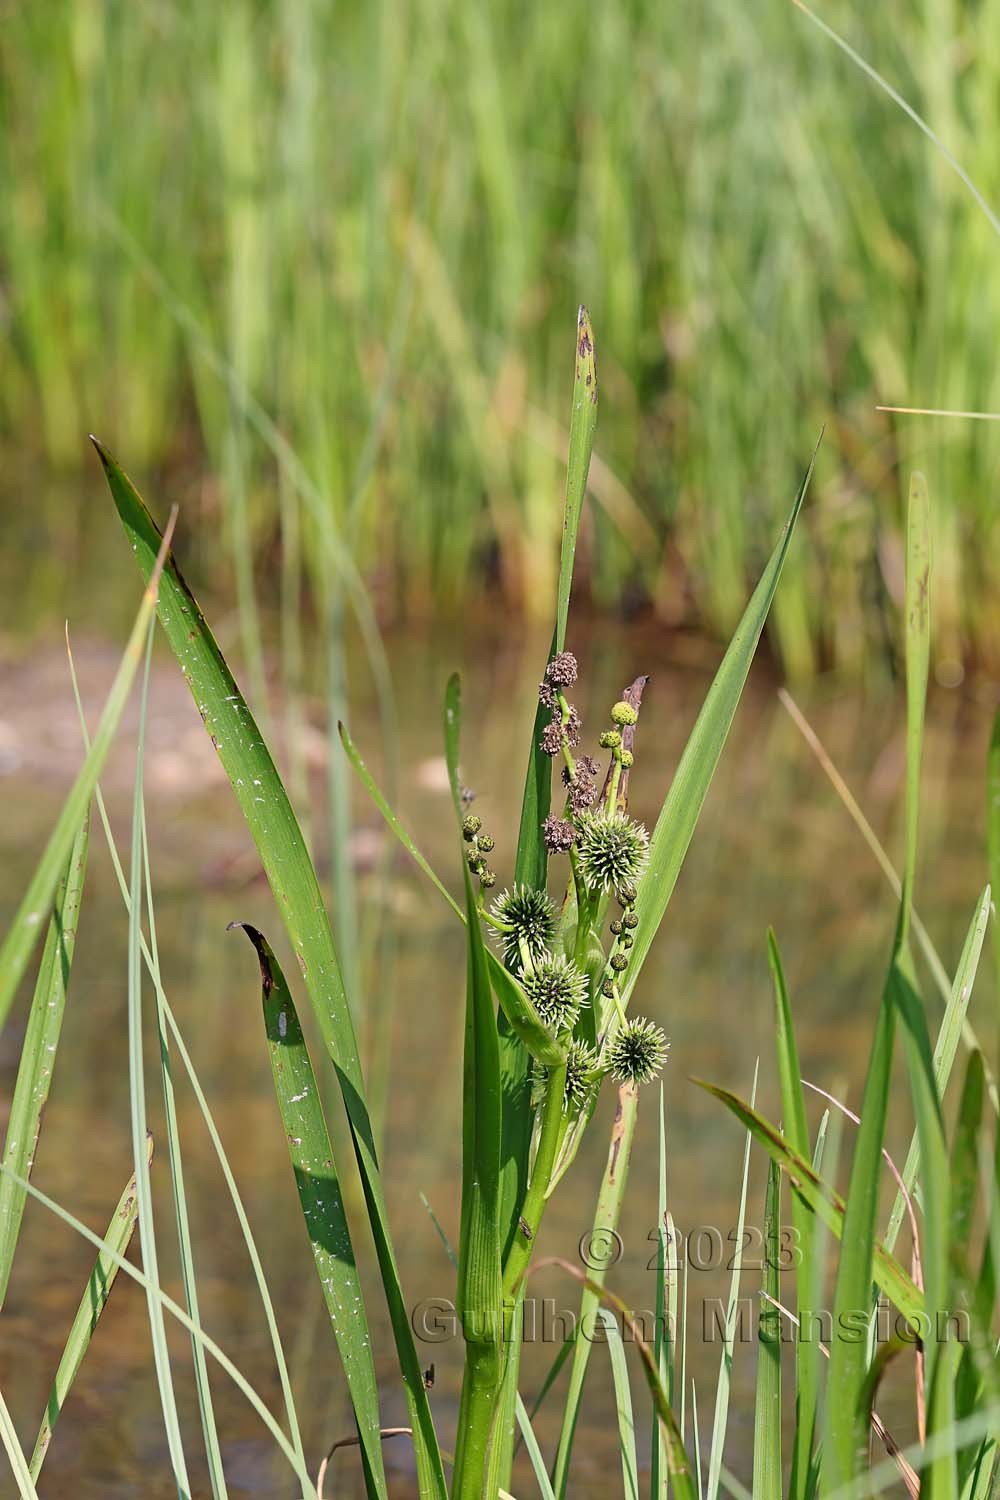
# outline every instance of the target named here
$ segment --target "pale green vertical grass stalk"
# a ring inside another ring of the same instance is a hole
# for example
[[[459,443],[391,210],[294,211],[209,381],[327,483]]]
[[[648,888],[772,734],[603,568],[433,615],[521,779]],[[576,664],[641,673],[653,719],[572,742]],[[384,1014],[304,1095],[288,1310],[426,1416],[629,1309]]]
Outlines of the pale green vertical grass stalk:
[[[267,1323],[288,1418],[290,1437],[298,1458],[305,1462],[289,1374],[272,1301],[250,1224],[218,1130],[186,1045],[166,995],[158,963],[140,931],[140,944],[143,960],[156,994],[158,1012],[166,1021],[201,1112],[231,1199],[249,1257]],[[129,888],[119,856],[99,783],[95,787],[95,800],[116,879],[126,912],[130,910]],[[89,737],[71,652],[68,661],[85,750],[89,749]],[[6,1178],[0,1181],[1,1193]]]
[[[149,937],[148,944],[152,967],[159,1060],[164,1103],[165,1131],[175,1212],[175,1221],[185,1305],[192,1322],[200,1322],[194,1255],[188,1210],[165,1011],[163,1006],[148,837],[144,801],[140,788],[139,807],[144,894]],[[206,1455],[214,1500],[223,1500],[228,1495],[205,1353],[197,1341],[192,1340],[192,1349],[196,1389]]]
[[[742,1274],[742,1253],[752,1134],[748,1129],[745,1141],[738,1213],[736,1227],[736,1246],[726,1311],[726,1324],[716,1388],[716,1399],[709,1459],[706,1500],[716,1500],[723,1459],[730,1406],[732,1367],[737,1326],[739,1291]],[[759,1065],[759,1061],[755,1064],[750,1103],[751,1111],[755,1105]]]
[[[137,748],[130,863],[130,902],[128,936],[128,1032],[130,1117],[138,1219],[143,1266],[147,1277],[147,1308],[155,1368],[171,1466],[180,1500],[191,1500],[191,1492],[174,1390],[162,1308],[152,1290],[160,1286],[148,1156],[143,1053],[142,982],[139,942],[143,887],[142,830],[142,806],[143,755],[149,670],[153,639],[152,620],[148,625]]]
[[[32,1184],[21,1179],[21,1184],[32,1198],[106,1256],[108,1260],[144,1289],[161,1310],[168,1313],[176,1322],[201,1343],[205,1350],[220,1366],[242,1393],[288,1462],[303,1490],[304,1500],[316,1500],[316,1490],[308,1471],[259,1395],[225,1353],[205,1331],[192,1321],[184,1310],[144,1273],[134,1266],[106,1240],[97,1235],[72,1214]]]
[[[0,948],[0,1030],[5,1023],[19,985],[36,944],[74,840],[83,821],[94,788],[126,704],[142,657],[151,618],[156,607],[159,582],[177,513],[173,511],[163,536],[158,542],[147,573],[145,591],[120,665],[112,684],[90,750],[66,800],[42,856]]]
[[[37,1480],[50,1445],[56,1423],[81,1366],[102,1314],[108,1302],[119,1268],[117,1262],[104,1252],[100,1251],[70,1328],[56,1372],[30,1460],[32,1478]],[[109,1247],[117,1255],[124,1256],[136,1226],[138,1209],[134,1175],[127,1184],[113,1215],[105,1237]],[[147,1158],[151,1160],[153,1144],[151,1136],[147,1142]]]

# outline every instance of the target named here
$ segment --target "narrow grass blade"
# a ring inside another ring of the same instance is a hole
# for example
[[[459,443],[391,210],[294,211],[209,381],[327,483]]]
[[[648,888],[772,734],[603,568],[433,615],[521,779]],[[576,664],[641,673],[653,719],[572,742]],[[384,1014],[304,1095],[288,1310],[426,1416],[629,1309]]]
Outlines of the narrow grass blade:
[[[338,726],[340,738],[347,755],[372,801],[395,836],[459,918],[465,922],[465,913],[423,855],[400,821],[368,769],[345,725],[341,722]]]
[[[988,1330],[992,1322],[994,1294],[991,1263],[985,1285],[981,1274],[978,1283],[974,1285],[971,1267],[972,1238],[977,1201],[982,1184],[980,1179],[979,1140],[983,1117],[984,1071],[981,1056],[975,1052],[968,1061],[951,1147],[950,1166],[951,1193],[949,1238],[954,1276],[949,1300],[953,1306],[962,1305]],[[965,1418],[975,1410],[982,1392],[982,1382],[976,1369],[976,1355],[968,1346],[963,1352],[955,1384],[954,1400],[956,1417]],[[959,1456],[959,1479],[965,1481],[975,1460],[975,1450],[969,1449]],[[995,1189],[987,1177],[984,1210],[988,1221]],[[995,1351],[995,1340],[990,1333],[985,1351],[991,1364]],[[990,1251],[988,1232],[984,1249]]]
[[[775,1031],[784,1131],[793,1150],[804,1160],[809,1160],[810,1145],[801,1072],[788,993],[776,938],[773,931],[768,931],[768,951],[775,996]],[[796,1342],[796,1420],[790,1484],[790,1500],[806,1500],[814,1483],[813,1453],[820,1379],[819,1352],[817,1340],[810,1338]],[[798,1313],[801,1318],[813,1310],[810,1293],[814,1283],[814,1217],[809,1207],[794,1190],[792,1196],[792,1214],[798,1252],[796,1279]]]
[[[634,1422],[629,1376],[621,1334],[613,1314],[606,1308],[597,1309],[597,1317],[604,1330],[611,1365],[615,1395],[619,1443],[622,1465],[623,1486],[622,1491],[624,1500],[639,1500],[639,1485]]]
[[[902,897],[902,883],[888,855],[860,806],[834,764],[815,731],[789,693],[782,687],[777,695],[819,763],[897,897]],[[951,1002],[953,986],[930,935],[914,908],[911,914],[912,933],[923,954],[936,987],[947,1008]],[[962,1035],[968,1048],[979,1050],[978,1037],[965,1015],[961,1024]],[[993,1076],[987,1070],[987,1081],[990,1100],[995,1111],[1000,1113],[1000,1099]],[[997,800],[997,862],[1000,869],[1000,800]],[[1000,799],[1000,748],[998,748],[997,769],[997,795]]]
[[[913,473],[910,484],[907,517],[907,547],[905,591],[907,738],[906,773],[906,842],[898,937],[900,948],[908,949],[917,854],[920,769],[929,665],[930,637],[930,577],[929,502],[926,481],[921,473]]]
[[[165,1019],[196,1098],[231,1198],[250,1261],[265,1315],[287,1412],[291,1440],[301,1461],[305,1463],[299,1427],[289,1375],[272,1302],[255,1240],[220,1136],[185,1042],[175,1019],[163,986],[159,966],[140,931],[140,945],[143,959],[155,990],[158,1010]],[[95,786],[94,797],[112,864],[126,912],[130,909],[128,885],[111,828],[100,785]],[[85,749],[89,749],[89,739],[71,651],[69,665]],[[8,1179],[0,1176],[0,1193]]]
[[[750,1151],[753,1135],[748,1127],[745,1141],[739,1206],[736,1230],[736,1244],[726,1312],[726,1325],[716,1390],[716,1397],[706,1494],[708,1500],[717,1500],[728,1422],[731,1388],[731,1376],[735,1342],[740,1283],[742,1272],[742,1252],[748,1184]],[[759,1062],[755,1066],[751,1096],[750,1109],[755,1105]]]
[[[0,1438],[8,1457],[21,1500],[38,1500],[38,1496],[5,1401],[0,1393]]]
[[[593,1267],[591,1276],[585,1279],[577,1322],[577,1331],[554,1471],[554,1487],[561,1500],[569,1491],[568,1476],[585,1380],[592,1348],[591,1332],[601,1299],[601,1294],[608,1263],[598,1256],[601,1263]],[[627,1181],[638,1108],[638,1089],[628,1083],[619,1088],[617,1109],[612,1131],[606,1168],[598,1194],[590,1242],[595,1247],[614,1245]]]
[[[842,1241],[844,1233],[844,1203],[840,1195],[821,1178],[809,1162],[792,1149],[778,1128],[730,1091],[694,1078],[696,1084],[718,1099],[753,1133],[754,1137],[787,1174],[794,1187],[821,1221]],[[871,1277],[908,1320],[918,1321],[924,1310],[923,1297],[905,1271],[880,1243],[875,1242],[874,1261]],[[867,1299],[860,1306],[867,1306]]]
[[[930,126],[893,86],[832,28],[820,18],[801,0],[791,0],[794,5],[824,34],[873,82],[888,96],[927,137],[963,184],[995,233],[1000,237],[1000,220],[965,170]]]
[[[991,908],[991,891],[988,885],[981,895],[968,930],[956,971],[949,1001],[938,1033],[933,1060],[935,1086],[939,1097],[943,1098],[951,1073],[977,972]],[[919,1134],[915,1129],[901,1174],[903,1187],[910,1194],[916,1182],[920,1164]],[[885,1248],[893,1250],[905,1211],[905,1200],[901,1189],[893,1205],[884,1239]],[[983,1060],[977,1050],[973,1055]]]
[[[106,1255],[109,1261],[139,1285],[186,1331],[201,1342],[206,1351],[219,1365],[245,1397],[290,1465],[303,1490],[304,1500],[316,1500],[316,1490],[310,1475],[265,1404],[240,1371],[209,1335],[189,1317],[183,1308],[113,1247],[50,1197],[22,1179],[22,1184],[30,1196],[89,1243]]]
[[[166,1143],[173,1193],[180,1265],[186,1308],[193,1321],[200,1324],[200,1317],[192,1238],[187,1208],[187,1200],[164,1008],[160,998],[162,987],[159,983],[159,963],[147,827],[143,808],[141,812],[142,852],[150,951],[153,962],[156,1012],[161,1078],[163,1090]],[[214,1500],[226,1500],[227,1490],[205,1352],[194,1339],[192,1349],[196,1389],[210,1479]]]
[[[548,1257],[536,1263],[534,1269],[539,1271],[549,1266],[557,1266],[582,1284],[595,1300],[595,1306],[601,1303],[616,1312],[621,1320],[623,1337],[626,1333],[640,1355],[644,1375],[657,1419],[663,1427],[667,1447],[669,1471],[677,1500],[693,1500],[696,1492],[690,1462],[684,1448],[676,1420],[657,1370],[652,1351],[643,1338],[635,1319],[626,1304],[599,1281],[582,1271],[579,1267],[560,1257]]]
[[[529,1457],[542,1500],[556,1500],[542,1454],[532,1427],[529,1415],[519,1394],[516,1399],[517,1423]]]
[[[666,1138],[663,1083],[659,1087],[658,1191],[656,1230],[656,1267],[654,1356],[660,1376],[672,1405],[674,1393],[674,1352],[676,1336],[676,1251],[671,1230],[668,1225],[666,1161]],[[650,1480],[650,1497],[657,1500],[666,1493],[667,1469],[662,1436],[657,1425],[651,1435]]]
[[[333,1152],[320,1097],[298,1016],[280,966],[262,933],[247,923],[239,924],[255,948],[260,965],[264,1022],[277,1101],[314,1262],[342,1362],[360,1438],[369,1493],[386,1495],[377,1386],[369,1331]]]
[[[763,1233],[763,1254],[762,1297],[758,1315],[758,1357],[753,1450],[753,1500],[782,1500],[781,1426],[781,1341],[780,1314],[776,1305],[780,1295],[779,1271],[781,1248],[780,1202],[780,1169],[773,1159],[769,1164]]]
[[[692,1379],[692,1417],[695,1460],[695,1473],[697,1481],[697,1490],[698,1500],[703,1500],[702,1463],[701,1454],[700,1433],[697,1402],[696,1383]]]
[[[162,541],[157,533],[145,570],[146,588],[126,648],[111,687],[91,747],[64,805],[0,950],[0,1031],[5,1023],[20,982],[53,901],[55,892],[120,720],[141,661],[149,625],[157,602],[158,588],[174,522],[174,512]]]
[[[920,1177],[923,1214],[921,1249],[926,1314],[932,1331],[943,1327],[949,1311],[951,1204],[948,1156],[927,1028],[921,1001],[897,967],[893,972],[893,1002],[896,1008],[912,1095],[920,1149]],[[935,1332],[924,1341],[925,1386],[929,1409],[940,1345]]]
[[[158,1387],[172,1469],[180,1500],[192,1500],[173,1383],[162,1306],[151,1291],[159,1286],[158,1262],[147,1144],[142,1015],[142,986],[139,942],[143,884],[142,840],[144,739],[153,630],[153,620],[147,624],[147,639],[138,736],[132,823],[128,941],[128,1028],[129,1098],[137,1209],[143,1266],[147,1276],[147,1310]]]
[[[259,730],[199,608],[170,557],[164,568],[157,614],[215,744],[255,842],[304,979],[325,1046],[335,1066],[348,1116],[407,1399],[419,1477],[428,1494],[445,1499],[444,1473],[394,1253],[355,1033],[329,924],[314,869],[285,790]],[[115,461],[98,446],[119,515],[144,573],[148,572],[159,549],[159,533],[137,492]]]
[[[112,1254],[101,1249],[76,1313],[62,1352],[30,1460],[31,1477],[37,1480],[51,1442],[54,1429],[71,1388],[75,1380],[112,1290],[119,1267]],[[121,1196],[110,1222],[105,1238],[109,1251],[118,1256],[124,1256],[136,1226],[138,1210],[134,1174]],[[152,1140],[150,1136],[147,1146],[147,1160],[152,1158]]]
[[[639,920],[622,998],[627,1003],[667,907],[727,737],[781,573],[790,541],[813,471],[814,454],[780,536],[716,674],[680,760],[652,835],[649,866],[639,884],[636,911]]]
[[[501,1093],[498,1036],[481,926],[459,830],[459,854],[462,861],[467,920],[467,979],[463,1076],[463,1158],[457,1306],[465,1341],[466,1358],[453,1494],[478,1500],[483,1492],[495,1402],[502,1375],[502,1278],[499,1200]],[[446,690],[444,712],[445,752],[457,823],[462,823],[458,765],[461,712],[460,687],[457,676],[451,677]]]
[[[558,1043],[544,1024],[519,983],[487,946],[485,952],[490,982],[509,1029],[526,1048],[530,1056],[545,1066],[557,1066],[565,1060],[565,1049]],[[345,750],[376,807],[390,829],[462,922],[467,924],[467,914],[452,896],[405,829],[366,766],[346,728],[341,723],[339,730]]]
[[[1000,710],[994,720],[987,759],[986,818],[988,873],[991,888],[1000,892]],[[993,941],[994,969],[997,991],[1000,994],[1000,933],[994,928]]]
[[[89,821],[86,816],[76,834],[67,866],[57,891],[29,1016],[11,1103],[2,1160],[19,1177],[30,1178],[40,1130],[42,1113],[48,1097],[59,1044],[87,863]],[[23,1215],[25,1195],[9,1175],[0,1177],[0,1307],[5,1299]]]
[[[893,960],[875,1028],[840,1237],[841,1245],[835,1291],[822,1465],[823,1489],[832,1491],[856,1478],[868,1429],[862,1413],[862,1394],[867,1368],[867,1340],[858,1337],[858,1320],[867,1328],[872,1281],[879,1279],[875,1232],[896,1014],[893,979],[897,966]]]

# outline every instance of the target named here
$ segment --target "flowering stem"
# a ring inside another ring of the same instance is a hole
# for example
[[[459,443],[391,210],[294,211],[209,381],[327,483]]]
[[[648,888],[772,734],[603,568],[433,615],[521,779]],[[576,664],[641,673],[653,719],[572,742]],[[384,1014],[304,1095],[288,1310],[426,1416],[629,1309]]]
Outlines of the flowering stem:
[[[626,1020],[626,1016],[617,981],[613,985],[613,999],[617,1009],[620,1021],[623,1025]]]
[[[529,1185],[521,1210],[503,1274],[503,1295],[505,1303],[513,1297],[530,1261],[546,1201],[546,1196],[562,1131],[564,1095],[567,1069],[564,1063],[552,1068],[548,1075],[538,1147]]]
[[[561,748],[562,755],[571,779],[576,776],[576,763],[565,734],[565,728],[569,721],[571,713],[571,707],[563,694],[559,693],[557,697],[562,725],[564,731]]]
[[[614,811],[616,803],[622,770],[620,753],[616,752],[614,756],[612,771],[606,806],[606,810],[609,815]]]

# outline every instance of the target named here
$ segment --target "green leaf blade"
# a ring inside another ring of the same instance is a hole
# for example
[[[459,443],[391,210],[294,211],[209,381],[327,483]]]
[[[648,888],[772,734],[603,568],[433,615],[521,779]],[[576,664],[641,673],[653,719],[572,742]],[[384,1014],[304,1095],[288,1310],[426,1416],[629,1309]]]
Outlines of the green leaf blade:
[[[255,927],[239,924],[255,948],[260,966],[264,1022],[276,1096],[307,1233],[350,1394],[368,1475],[376,1494],[387,1495],[381,1444],[378,1396],[368,1325],[333,1151],[319,1093],[298,1016],[283,973],[267,941]]]
[[[259,729],[201,611],[170,555],[163,566],[157,613],[247,821],[302,974],[323,1040],[335,1067],[345,1103],[409,1409],[418,1474],[428,1494],[444,1500],[446,1491],[444,1472],[395,1257],[354,1028],[329,923],[316,874],[286,792]],[[160,535],[141,497],[115,460],[98,444],[98,450],[121,522],[144,575],[151,574],[160,545]]]
[[[29,1179],[59,1045],[86,870],[89,839],[89,820],[85,818],[74,839],[69,861],[58,888],[38,974],[9,1113],[2,1163],[17,1177]],[[0,1175],[0,1307],[5,1299],[23,1215],[26,1193],[9,1174]]]
[[[682,755],[652,835],[648,868],[639,884],[635,910],[639,920],[622,997],[626,1005],[664,915],[727,738],[760,636],[764,627],[813,470],[815,453],[794,500],[781,534],[720,665]]]

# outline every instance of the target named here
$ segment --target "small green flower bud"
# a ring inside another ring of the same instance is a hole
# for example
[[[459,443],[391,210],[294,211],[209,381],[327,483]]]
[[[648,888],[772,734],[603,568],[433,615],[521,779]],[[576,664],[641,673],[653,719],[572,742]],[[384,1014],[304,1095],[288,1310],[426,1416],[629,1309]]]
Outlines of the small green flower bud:
[[[599,744],[601,748],[614,750],[619,748],[622,742],[619,730],[604,730],[599,737]]]
[[[616,890],[616,895],[620,905],[627,907],[633,905],[636,899],[637,889],[635,883],[629,880],[625,880],[620,883]]]
[[[467,841],[472,841],[479,832],[482,827],[482,821],[480,817],[474,814],[469,814],[463,819],[462,826],[463,838]]]
[[[613,970],[619,973],[625,970],[628,966],[628,960],[624,953],[614,953],[610,960],[610,965]]]
[[[621,920],[616,918],[610,924],[610,929],[613,934],[617,936],[623,932],[623,924]]]
[[[627,911],[622,918],[625,928],[634,930],[638,925],[638,916],[632,911]]]
[[[626,749],[622,749],[620,757],[620,762],[623,768],[627,770],[631,768],[634,762],[634,757],[632,752]]]
[[[602,984],[602,994],[607,998],[613,998],[614,994],[614,982],[610,979],[605,979]]]
[[[637,722],[637,712],[627,701],[621,700],[613,705],[611,712],[611,719],[617,726],[631,726]]]
[[[634,939],[630,933],[626,932],[621,937],[620,942],[622,947],[627,950],[633,947]]]
[[[495,846],[495,841],[492,836],[483,833],[478,840],[478,846],[481,851],[485,853],[491,852]]]
[[[483,889],[491,889],[496,883],[496,873],[485,867],[479,875],[480,884]]]

